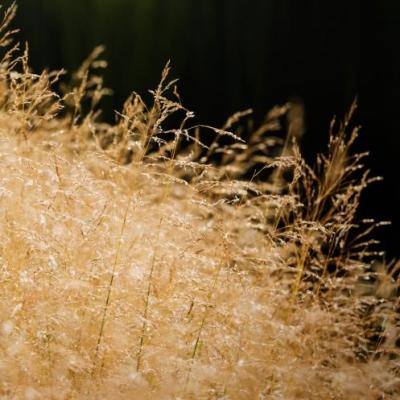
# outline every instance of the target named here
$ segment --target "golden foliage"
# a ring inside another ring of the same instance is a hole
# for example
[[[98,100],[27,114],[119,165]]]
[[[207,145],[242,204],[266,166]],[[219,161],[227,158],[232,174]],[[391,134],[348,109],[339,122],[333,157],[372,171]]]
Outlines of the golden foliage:
[[[75,75],[62,96],[53,89],[62,72],[33,74],[28,67],[28,51],[14,58],[17,47],[10,48],[0,63],[0,130],[0,395],[2,399],[393,399],[400,395],[398,335],[398,264],[384,265],[368,262],[374,254],[369,234],[379,223],[354,220],[362,189],[372,181],[367,172],[357,175],[363,155],[350,155],[349,150],[359,130],[350,128],[351,111],[342,124],[332,124],[328,153],[319,157],[316,170],[309,167],[301,157],[298,142],[303,131],[300,108],[289,113],[290,139],[285,142],[276,133],[291,104],[271,110],[261,127],[253,130],[245,144],[237,124],[251,111],[234,114],[221,129],[189,124],[194,114],[182,106],[174,81],[168,82],[168,64],[148,106],[136,92],[129,97],[114,126],[99,122],[98,106],[102,96],[109,93],[95,71],[106,64],[99,58],[102,48],[96,49]],[[11,46],[12,35],[6,30],[15,12],[15,4],[6,12],[1,30],[0,47]],[[167,128],[172,114],[183,116],[177,128]],[[283,149],[279,157],[273,155],[276,148]]]

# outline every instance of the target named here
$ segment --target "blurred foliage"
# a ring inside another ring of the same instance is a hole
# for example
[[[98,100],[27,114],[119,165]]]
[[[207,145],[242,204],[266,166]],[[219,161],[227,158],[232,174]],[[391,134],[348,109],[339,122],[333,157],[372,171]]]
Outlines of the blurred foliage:
[[[269,21],[274,14],[273,1],[254,0],[251,9],[244,0],[229,2],[225,1],[139,0],[88,0],[71,3],[67,0],[21,0],[18,21],[24,28],[23,34],[32,44],[32,64],[39,69],[45,66],[56,68],[65,67],[73,70],[96,44],[104,44],[107,50],[106,57],[111,65],[105,79],[115,89],[117,104],[133,90],[144,91],[156,83],[163,65],[170,59],[176,75],[184,80],[189,101],[197,108],[196,99],[208,98],[208,110],[219,109],[218,113],[211,113],[212,118],[219,118],[251,103],[262,104],[268,82],[268,59],[266,52],[273,54],[275,50],[267,27],[272,26]],[[254,21],[254,15],[260,15],[259,21]],[[269,107],[263,104],[263,112]]]
[[[254,106],[256,118],[261,119],[266,110],[276,103],[284,103],[292,96],[300,97],[304,101],[307,115],[307,130],[304,143],[307,155],[323,150],[325,139],[321,135],[326,129],[333,114],[344,112],[358,94],[360,109],[358,115],[359,121],[364,127],[360,144],[361,150],[373,148],[371,167],[377,174],[386,176],[388,181],[383,189],[388,195],[388,211],[382,218],[393,219],[400,199],[399,185],[394,190],[390,178],[396,179],[398,139],[397,99],[400,88],[400,54],[397,50],[397,38],[400,34],[400,2],[393,0],[366,2],[355,0],[344,2],[326,2],[283,0],[123,0],[18,0],[19,10],[16,25],[23,28],[20,38],[31,43],[31,63],[39,71],[42,67],[75,69],[97,44],[105,44],[109,68],[105,74],[105,83],[114,90],[114,96],[105,103],[108,119],[113,118],[113,109],[120,109],[123,100],[134,90],[143,93],[156,85],[163,66],[171,58],[173,75],[181,79],[180,90],[184,104],[191,109],[196,110],[201,121],[216,125],[222,124],[226,117],[238,110]],[[371,200],[380,201],[382,189],[371,195]],[[395,239],[390,234],[385,238],[396,248]]]

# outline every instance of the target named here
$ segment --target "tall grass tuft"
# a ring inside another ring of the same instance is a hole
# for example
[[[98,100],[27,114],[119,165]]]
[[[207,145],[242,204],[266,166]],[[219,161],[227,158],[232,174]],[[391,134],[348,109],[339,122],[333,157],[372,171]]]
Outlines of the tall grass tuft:
[[[28,46],[21,52],[8,28],[16,11],[15,4],[5,12],[0,31],[0,170],[0,398],[7,399],[397,399],[400,394],[399,365],[399,262],[384,263],[370,232],[384,223],[356,219],[362,190],[376,180],[362,165],[365,155],[350,152],[359,131],[351,122],[355,105],[341,122],[332,122],[327,153],[319,156],[314,169],[301,156],[302,112],[297,103],[273,108],[259,127],[251,125],[245,135],[242,121],[251,113],[250,109],[233,115],[221,129],[191,124],[193,113],[181,104],[175,81],[170,82],[168,64],[149,104],[133,92],[111,126],[99,120],[101,98],[109,93],[98,71],[107,65],[101,58],[101,48],[96,48],[68,84],[58,84],[64,71],[33,73],[29,66]],[[286,140],[283,134],[283,125],[290,126]],[[182,122],[171,128],[179,116]]]

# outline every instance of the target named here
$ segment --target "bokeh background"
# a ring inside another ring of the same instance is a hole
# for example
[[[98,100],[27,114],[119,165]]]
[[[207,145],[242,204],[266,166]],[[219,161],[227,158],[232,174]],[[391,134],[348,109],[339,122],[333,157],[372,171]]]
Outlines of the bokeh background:
[[[385,181],[369,188],[363,197],[362,216],[393,221],[392,227],[382,229],[378,235],[389,258],[400,255],[400,191],[399,187],[400,133],[400,43],[400,2],[396,0],[363,1],[259,0],[18,0],[19,12],[15,26],[21,27],[20,40],[29,40],[32,66],[37,70],[63,67],[73,71],[97,44],[105,44],[109,67],[105,74],[106,85],[114,89],[114,96],[103,105],[106,109],[105,118],[112,118],[113,110],[118,109],[132,90],[143,93],[157,84],[161,71],[167,60],[171,60],[174,77],[180,78],[180,91],[184,104],[195,112],[201,122],[219,126],[233,112],[250,107],[255,110],[255,120],[260,119],[272,105],[284,103],[293,96],[301,98],[305,105],[307,130],[304,138],[303,149],[308,159],[326,147],[329,122],[334,115],[342,116],[357,95],[359,106],[356,122],[364,127],[357,145],[358,151],[371,150],[371,155],[367,163],[374,173],[385,177]]]

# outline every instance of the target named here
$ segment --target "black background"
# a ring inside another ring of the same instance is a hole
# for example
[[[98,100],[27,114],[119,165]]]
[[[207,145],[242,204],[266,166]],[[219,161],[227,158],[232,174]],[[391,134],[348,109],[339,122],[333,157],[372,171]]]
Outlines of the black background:
[[[400,126],[400,0],[361,1],[257,0],[20,0],[16,26],[23,28],[19,38],[30,42],[31,64],[37,71],[45,67],[75,69],[96,45],[104,43],[109,67],[105,73],[106,85],[114,89],[114,96],[104,104],[108,119],[132,90],[144,93],[157,84],[163,66],[169,58],[173,68],[172,77],[180,78],[180,91],[184,104],[195,112],[201,122],[219,126],[233,112],[250,107],[255,110],[255,118],[260,119],[274,104],[282,104],[295,95],[304,101],[307,118],[307,130],[304,138],[303,149],[308,159],[326,147],[329,122],[334,115],[342,116],[357,95],[359,106],[355,121],[363,127],[356,151],[371,150],[367,165],[377,175],[384,176],[385,180],[367,189],[362,200],[361,216],[393,221],[392,227],[382,229],[377,236],[381,239],[388,258],[399,255],[399,216],[400,192],[399,188]]]

